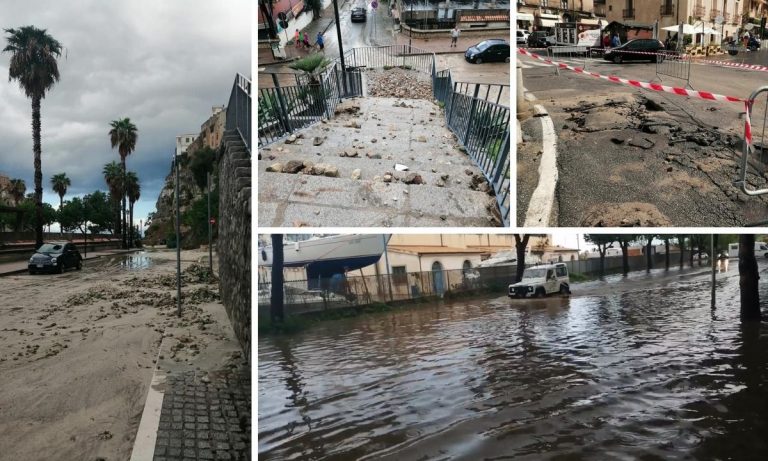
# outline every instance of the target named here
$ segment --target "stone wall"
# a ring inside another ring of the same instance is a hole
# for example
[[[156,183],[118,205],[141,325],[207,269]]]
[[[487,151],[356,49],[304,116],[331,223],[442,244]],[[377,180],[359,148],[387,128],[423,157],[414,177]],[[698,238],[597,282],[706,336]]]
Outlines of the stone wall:
[[[219,177],[219,237],[217,243],[217,251],[219,258],[219,273],[221,298],[238,339],[249,362],[251,346],[251,163],[250,156],[244,144],[236,132],[225,132],[223,142],[218,153]]]

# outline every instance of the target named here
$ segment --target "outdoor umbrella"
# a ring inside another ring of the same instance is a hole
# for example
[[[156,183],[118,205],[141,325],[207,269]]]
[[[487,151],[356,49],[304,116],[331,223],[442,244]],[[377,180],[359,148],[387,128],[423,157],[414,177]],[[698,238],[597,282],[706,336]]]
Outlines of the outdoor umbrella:
[[[694,27],[689,24],[682,24],[682,33],[685,35],[691,35],[702,32],[699,30],[695,30]],[[669,26],[662,28],[662,30],[674,32],[679,32],[681,26],[677,25],[672,25],[674,26]]]

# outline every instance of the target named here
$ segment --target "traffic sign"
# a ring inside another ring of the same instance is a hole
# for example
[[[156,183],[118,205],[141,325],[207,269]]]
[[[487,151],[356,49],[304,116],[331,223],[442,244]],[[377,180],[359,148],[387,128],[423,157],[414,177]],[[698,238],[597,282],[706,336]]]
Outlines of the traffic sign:
[[[378,2],[375,0],[371,3],[372,8],[375,9],[378,7]]]
[[[288,27],[288,22],[286,20],[282,19],[279,22],[280,27],[284,28],[282,29],[287,29]]]

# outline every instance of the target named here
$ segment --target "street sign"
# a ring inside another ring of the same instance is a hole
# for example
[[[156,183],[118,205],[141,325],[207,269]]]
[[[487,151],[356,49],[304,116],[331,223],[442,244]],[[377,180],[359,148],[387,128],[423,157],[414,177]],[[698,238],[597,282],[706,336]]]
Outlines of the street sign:
[[[282,21],[288,20],[285,12],[279,12],[278,15],[278,19]]]
[[[288,27],[288,22],[286,20],[282,19],[281,19],[279,23],[280,27],[284,29],[287,29]]]
[[[378,7],[378,2],[375,0],[371,3],[372,8],[375,9]]]

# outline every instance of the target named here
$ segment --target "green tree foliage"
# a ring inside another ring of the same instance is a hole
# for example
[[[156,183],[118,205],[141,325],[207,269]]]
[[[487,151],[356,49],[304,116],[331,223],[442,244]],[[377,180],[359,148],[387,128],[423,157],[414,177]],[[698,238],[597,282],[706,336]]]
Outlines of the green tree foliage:
[[[58,220],[63,230],[70,231],[79,231],[85,235],[88,217],[84,201],[79,197],[73,197],[73,198],[64,203],[58,212]]]
[[[305,10],[311,10],[314,15],[314,19],[319,18],[321,13],[322,7],[322,0],[304,0]]]
[[[206,146],[194,152],[189,167],[199,188],[205,190],[207,185],[207,175],[214,172],[215,158],[215,152],[210,147]]]
[[[190,208],[184,214],[182,218],[182,222],[191,228],[191,231],[194,245],[208,242],[207,196],[205,196],[193,202]],[[211,217],[218,221],[218,213],[219,209],[218,202],[219,192],[218,187],[211,192]],[[212,230],[214,239],[217,235],[217,227],[215,224]]]
[[[108,195],[101,191],[94,191],[93,193],[86,195],[83,199],[86,210],[89,223],[89,230],[94,233],[98,233],[106,231],[113,232],[114,228],[113,213],[113,209],[111,204],[111,200]]]
[[[109,190],[110,198],[112,202],[114,217],[114,223],[111,227],[115,235],[120,234],[122,229],[120,215],[120,198],[122,195],[123,186],[122,181],[122,171],[121,166],[116,162],[114,161],[104,165],[103,172],[104,178]]]
[[[71,184],[70,180],[65,173],[60,173],[52,176],[51,181],[52,189],[59,195],[60,199],[60,209],[63,205],[63,198],[67,191],[67,189]]]
[[[9,69],[9,80],[16,80],[24,91],[26,96],[31,99],[32,111],[33,145],[33,159],[35,191],[34,195],[35,205],[35,226],[36,244],[38,248],[43,242],[43,195],[41,158],[42,154],[41,137],[41,100],[60,78],[57,61],[61,54],[62,45],[43,29],[39,29],[33,26],[24,26],[17,29],[5,29],[7,35],[7,46],[2,50],[11,54]]]
[[[26,190],[26,185],[24,180],[16,178],[10,180],[10,188],[9,192],[14,201],[14,205],[17,206],[21,203],[25,196]]]

